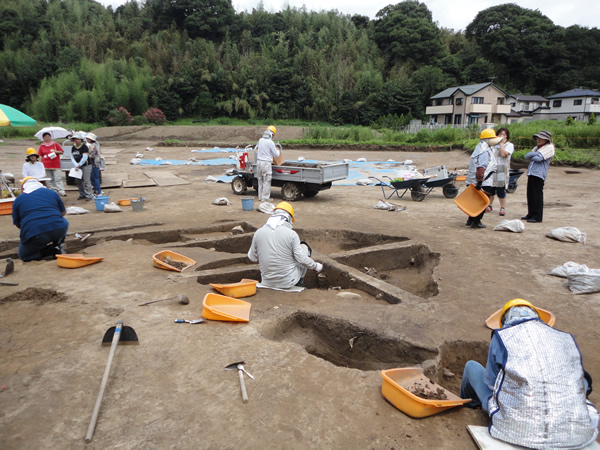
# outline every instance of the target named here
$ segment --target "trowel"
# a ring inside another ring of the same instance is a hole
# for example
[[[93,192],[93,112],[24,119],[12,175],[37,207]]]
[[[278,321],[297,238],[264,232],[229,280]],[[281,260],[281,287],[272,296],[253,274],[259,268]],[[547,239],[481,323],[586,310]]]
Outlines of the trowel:
[[[191,320],[181,319],[176,319],[175,318],[174,323],[183,323],[196,324],[203,323],[204,321],[204,319]]]
[[[248,397],[246,389],[244,377],[244,373],[252,379],[255,377],[245,370],[244,365],[244,361],[239,361],[241,362],[236,362],[229,365],[225,367],[225,370],[238,370],[239,377],[242,395],[243,403],[248,403]]]
[[[6,266],[4,270],[0,275],[0,279],[5,277],[14,271],[14,263],[12,259],[10,258],[6,258]],[[18,283],[14,282],[0,281],[0,285],[3,285],[18,286]]]

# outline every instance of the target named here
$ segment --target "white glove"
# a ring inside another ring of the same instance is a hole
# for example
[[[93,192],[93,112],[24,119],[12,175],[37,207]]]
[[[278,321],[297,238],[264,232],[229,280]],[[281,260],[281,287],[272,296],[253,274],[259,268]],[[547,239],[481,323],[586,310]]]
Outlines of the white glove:
[[[317,262],[316,265],[315,271],[318,273],[322,271],[323,270],[323,266],[322,264]]]

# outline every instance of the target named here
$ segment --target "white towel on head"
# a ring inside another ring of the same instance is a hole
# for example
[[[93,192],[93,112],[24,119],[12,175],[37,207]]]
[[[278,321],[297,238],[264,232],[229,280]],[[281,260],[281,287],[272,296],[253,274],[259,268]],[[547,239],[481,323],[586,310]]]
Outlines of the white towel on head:
[[[44,186],[36,179],[29,179],[24,183],[22,187],[22,193],[27,194],[31,193],[40,188],[44,188]]]

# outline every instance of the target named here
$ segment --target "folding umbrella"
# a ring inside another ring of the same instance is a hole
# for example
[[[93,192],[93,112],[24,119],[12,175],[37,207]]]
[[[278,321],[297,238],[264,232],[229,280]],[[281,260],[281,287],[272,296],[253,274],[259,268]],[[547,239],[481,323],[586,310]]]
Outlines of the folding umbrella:
[[[0,126],[32,126],[36,124],[36,120],[15,109],[11,107],[6,105],[0,104]]]
[[[45,127],[33,135],[40,140],[43,140],[43,134],[47,133],[51,134],[52,139],[61,139],[67,137],[67,135],[72,134],[72,131],[66,130],[65,128],[53,126]]]

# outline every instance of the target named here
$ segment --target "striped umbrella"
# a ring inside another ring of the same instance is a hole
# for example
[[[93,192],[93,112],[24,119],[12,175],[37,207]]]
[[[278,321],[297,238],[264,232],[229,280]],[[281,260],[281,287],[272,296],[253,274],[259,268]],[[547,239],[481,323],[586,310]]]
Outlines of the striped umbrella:
[[[0,127],[7,126],[32,126],[36,124],[36,120],[15,109],[11,107],[6,105],[0,104]]]

